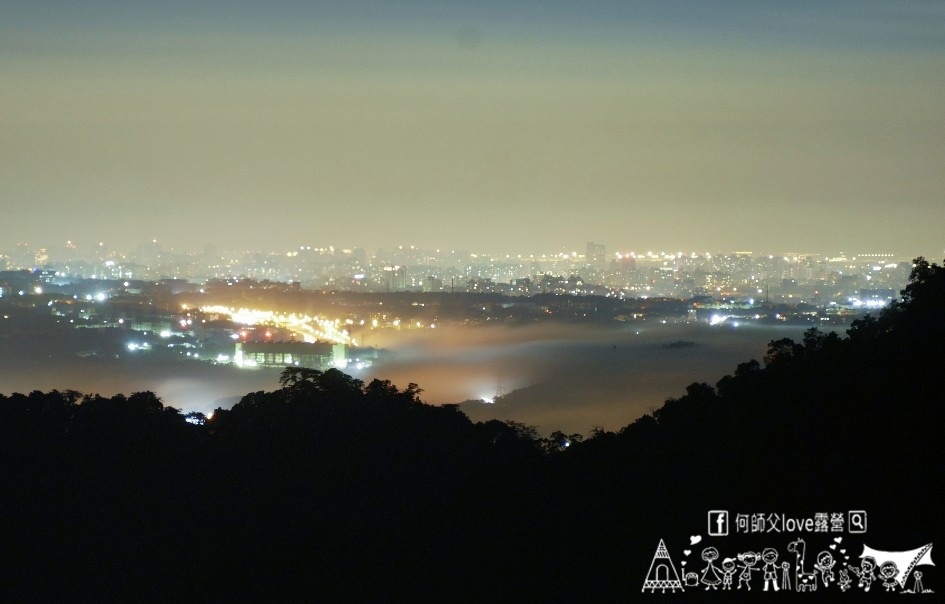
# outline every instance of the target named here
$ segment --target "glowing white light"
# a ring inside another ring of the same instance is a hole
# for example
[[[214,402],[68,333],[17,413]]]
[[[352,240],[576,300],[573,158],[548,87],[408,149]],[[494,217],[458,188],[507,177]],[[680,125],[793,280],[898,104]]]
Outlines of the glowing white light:
[[[162,330],[159,334],[161,338],[169,338],[171,335],[171,331],[169,330]]]

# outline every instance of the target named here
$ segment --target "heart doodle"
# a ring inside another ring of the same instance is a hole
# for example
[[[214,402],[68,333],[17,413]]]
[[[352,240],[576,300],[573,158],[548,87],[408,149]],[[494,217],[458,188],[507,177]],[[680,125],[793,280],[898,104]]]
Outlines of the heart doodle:
[[[687,549],[682,552],[687,556],[691,554],[691,550]]]

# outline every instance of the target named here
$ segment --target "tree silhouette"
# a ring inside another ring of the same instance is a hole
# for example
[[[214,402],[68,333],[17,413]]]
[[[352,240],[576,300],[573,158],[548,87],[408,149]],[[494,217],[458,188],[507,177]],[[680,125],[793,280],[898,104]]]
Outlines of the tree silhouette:
[[[869,509],[873,542],[911,544],[929,541],[943,497],[933,486],[943,478],[938,460],[945,394],[941,381],[945,270],[918,258],[900,302],[853,324],[845,337],[809,329],[800,341],[772,340],[763,361],[748,360],[713,385],[696,381],[660,408],[616,432],[596,428],[587,439],[557,431],[543,439],[534,427],[514,422],[471,422],[457,407],[425,405],[415,383],[404,389],[378,379],[366,384],[338,370],[286,368],[275,391],[249,393],[230,409],[217,409],[210,418],[181,414],[149,391],[109,397],[58,391],[0,396],[0,534],[13,559],[0,567],[0,596],[4,599],[170,600],[179,598],[325,600],[612,600],[636,593],[659,538],[684,544],[718,502],[731,502],[747,510]]]

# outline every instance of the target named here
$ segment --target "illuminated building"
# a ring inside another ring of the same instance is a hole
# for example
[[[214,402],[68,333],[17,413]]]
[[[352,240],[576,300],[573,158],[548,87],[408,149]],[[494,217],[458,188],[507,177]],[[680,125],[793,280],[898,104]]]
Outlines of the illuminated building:
[[[320,342],[312,343],[290,341],[269,343],[259,342],[237,342],[235,346],[234,363],[242,367],[276,367],[297,366],[316,369],[326,369],[332,367],[343,367],[347,365],[345,344],[336,344]]]

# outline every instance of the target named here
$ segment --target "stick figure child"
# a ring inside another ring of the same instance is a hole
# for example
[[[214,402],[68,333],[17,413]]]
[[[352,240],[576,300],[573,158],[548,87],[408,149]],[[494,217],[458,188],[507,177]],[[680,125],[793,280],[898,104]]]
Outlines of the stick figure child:
[[[879,578],[883,579],[883,584],[887,591],[894,591],[896,584],[895,578],[899,572],[898,566],[892,561],[888,561],[881,564],[878,572]]]
[[[790,590],[790,571],[789,573],[790,565],[788,562],[782,562],[781,566],[782,570],[782,583],[781,588],[784,590]]]
[[[867,556],[862,559],[860,569],[847,564],[852,572],[856,574],[859,578],[858,586],[864,589],[864,591],[868,592],[870,588],[872,580],[875,578],[873,574],[876,564],[875,560],[872,556]]]
[[[732,585],[732,577],[737,569],[734,560],[731,558],[727,558],[723,560],[721,568],[722,568],[723,576],[722,580],[723,590],[730,590]]]
[[[836,579],[832,570],[836,562],[830,552],[825,550],[818,555],[814,568],[820,572],[822,581],[825,588],[828,586],[828,582],[832,582]]]
[[[777,563],[778,554],[776,550],[772,548],[767,548],[763,551],[762,558],[764,565],[763,569],[764,575],[764,584],[763,591],[768,591],[769,581],[775,592],[779,590],[777,582]]]
[[[753,568],[758,560],[758,554],[754,552],[739,553],[737,557],[742,564],[741,568],[743,569],[739,576],[739,582],[738,589],[742,588],[743,582],[749,591],[750,587],[751,572],[758,570]]]

